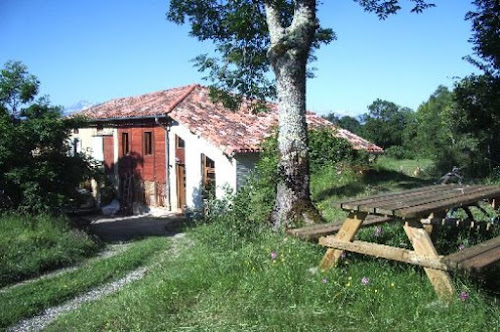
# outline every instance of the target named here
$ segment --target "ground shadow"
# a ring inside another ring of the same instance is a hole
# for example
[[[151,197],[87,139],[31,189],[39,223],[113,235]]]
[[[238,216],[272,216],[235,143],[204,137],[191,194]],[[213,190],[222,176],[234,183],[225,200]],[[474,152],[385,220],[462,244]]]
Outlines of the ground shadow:
[[[134,216],[111,218],[102,218],[91,221],[88,227],[89,231],[97,236],[104,242],[113,242],[128,241],[140,238],[155,236],[172,236],[182,231],[187,225],[187,219],[182,215],[175,214],[167,217],[139,216]]]

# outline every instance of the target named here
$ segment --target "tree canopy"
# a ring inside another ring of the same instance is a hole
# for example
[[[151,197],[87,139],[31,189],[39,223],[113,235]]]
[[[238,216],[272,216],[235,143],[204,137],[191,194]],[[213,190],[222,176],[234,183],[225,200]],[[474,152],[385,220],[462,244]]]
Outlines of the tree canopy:
[[[59,107],[51,106],[47,97],[41,97],[36,99],[39,88],[39,83],[35,76],[29,74],[25,65],[17,61],[8,61],[0,72],[0,208],[16,208],[27,212],[60,211],[63,204],[67,203],[70,198],[75,196],[75,190],[84,177],[91,171],[90,160],[84,156],[70,156],[68,142],[69,130],[76,125],[75,120],[66,120],[61,117],[61,111]]]

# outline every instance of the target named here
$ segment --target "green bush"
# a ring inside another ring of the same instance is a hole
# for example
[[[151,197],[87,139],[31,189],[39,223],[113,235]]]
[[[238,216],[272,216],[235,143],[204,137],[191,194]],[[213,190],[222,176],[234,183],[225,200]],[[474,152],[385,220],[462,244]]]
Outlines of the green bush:
[[[385,149],[385,155],[388,157],[393,158],[398,160],[407,159],[411,159],[413,156],[402,146],[392,146],[390,147]]]
[[[347,140],[335,136],[335,132],[328,128],[320,128],[322,129],[310,130],[309,133],[309,153],[311,170],[316,171],[325,166],[331,166],[341,162],[342,163],[349,164],[356,159],[356,154],[351,145]]]
[[[97,245],[85,232],[71,228],[67,219],[60,217],[52,217],[47,215],[33,216],[25,216],[17,214],[11,214],[0,217],[0,287],[21,280],[38,275],[45,271],[73,264],[99,249]]]

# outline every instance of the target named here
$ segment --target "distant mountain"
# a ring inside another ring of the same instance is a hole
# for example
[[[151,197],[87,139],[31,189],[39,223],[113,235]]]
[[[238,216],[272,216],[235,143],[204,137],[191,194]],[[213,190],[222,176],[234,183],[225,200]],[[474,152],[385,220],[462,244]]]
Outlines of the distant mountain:
[[[95,103],[93,103],[86,100],[81,100],[71,105],[64,108],[63,113],[65,115],[69,115],[76,112],[86,109],[95,105],[97,104]]]

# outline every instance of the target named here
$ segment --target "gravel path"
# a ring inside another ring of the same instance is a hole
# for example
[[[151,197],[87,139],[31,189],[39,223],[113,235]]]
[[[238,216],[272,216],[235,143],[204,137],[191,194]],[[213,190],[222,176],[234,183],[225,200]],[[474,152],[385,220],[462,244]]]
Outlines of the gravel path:
[[[84,303],[97,300],[103,297],[114,293],[120,290],[126,285],[143,278],[148,270],[162,262],[163,262],[163,259],[151,266],[141,267],[131,272],[121,279],[98,287],[69,301],[59,306],[46,309],[41,315],[26,319],[20,322],[16,325],[9,328],[8,331],[16,332],[25,331],[40,331],[62,314],[78,308],[78,307]],[[180,246],[179,240],[185,237],[185,233],[179,233],[172,237],[172,246],[165,253],[164,257],[168,257],[170,255],[178,255],[181,248],[185,249],[191,245],[190,241]]]

